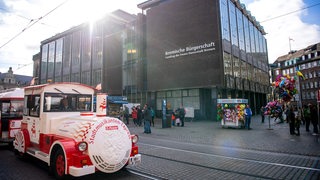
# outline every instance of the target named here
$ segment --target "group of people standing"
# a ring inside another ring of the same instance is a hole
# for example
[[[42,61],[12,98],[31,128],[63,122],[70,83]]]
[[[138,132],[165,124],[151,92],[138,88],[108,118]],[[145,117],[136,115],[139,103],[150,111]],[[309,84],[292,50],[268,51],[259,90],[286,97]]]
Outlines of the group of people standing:
[[[289,106],[282,108],[284,109],[284,113],[286,117],[285,119],[287,123],[289,123],[290,134],[300,136],[300,126],[305,124],[306,132],[310,132],[310,126],[312,123],[313,127],[313,135],[319,134],[318,129],[318,113],[317,108],[315,105],[309,104],[308,105],[304,105],[301,109],[301,107],[295,107],[291,105],[287,105]],[[264,115],[262,114],[263,110],[263,106],[261,109],[262,121],[263,124],[264,122]],[[280,115],[279,119],[281,120],[282,119],[282,115]]]
[[[133,107],[132,110],[131,117],[132,115],[133,122],[135,126],[142,126],[142,122],[144,122],[144,133],[149,134],[151,133],[151,123],[154,128],[154,119],[155,113],[153,109],[147,104],[145,104],[142,110],[141,107],[142,106]]]
[[[301,108],[302,107],[295,107],[291,105],[283,106],[280,115],[279,114],[280,123],[282,123],[285,121],[289,124],[290,134],[300,136],[300,126],[305,124],[306,132],[310,132],[310,126],[312,123],[313,127],[313,135],[317,135],[319,133],[318,126],[318,111],[316,106],[311,104],[307,104],[309,105],[305,105]],[[264,123],[265,118],[264,116],[265,108],[262,106],[260,110],[261,118],[261,123]],[[281,117],[285,114],[285,118]]]
[[[181,107],[172,112],[171,117],[172,122],[172,126],[180,126],[181,123],[181,127],[184,127],[184,121],[186,113],[185,109],[181,106]]]

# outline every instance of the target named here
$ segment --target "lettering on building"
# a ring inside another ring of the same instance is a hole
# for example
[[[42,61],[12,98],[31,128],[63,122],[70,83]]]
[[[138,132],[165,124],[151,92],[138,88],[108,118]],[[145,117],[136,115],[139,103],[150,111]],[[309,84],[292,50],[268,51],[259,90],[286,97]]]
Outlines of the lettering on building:
[[[213,42],[209,42],[211,43],[206,43],[198,45],[192,46],[188,46],[184,48],[181,48],[168,51],[165,51],[165,59],[171,59],[183,56],[185,56],[202,53],[212,51],[216,50],[215,49],[215,43]]]

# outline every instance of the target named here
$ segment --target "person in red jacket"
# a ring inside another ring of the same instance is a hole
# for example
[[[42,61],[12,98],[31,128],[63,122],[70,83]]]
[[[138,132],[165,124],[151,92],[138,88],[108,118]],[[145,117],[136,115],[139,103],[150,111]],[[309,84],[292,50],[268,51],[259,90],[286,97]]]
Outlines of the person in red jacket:
[[[138,125],[137,118],[137,110],[134,106],[132,109],[132,113],[131,113],[133,120],[133,121],[136,127]]]

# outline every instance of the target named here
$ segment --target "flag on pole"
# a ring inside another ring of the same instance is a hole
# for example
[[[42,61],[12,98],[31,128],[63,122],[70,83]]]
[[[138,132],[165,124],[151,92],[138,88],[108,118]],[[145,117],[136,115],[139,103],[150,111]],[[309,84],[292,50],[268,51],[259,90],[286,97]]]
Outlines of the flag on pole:
[[[30,83],[30,85],[35,85],[35,77],[33,77]]]
[[[100,91],[102,88],[101,87],[101,83],[99,83],[98,85],[97,83],[96,89]]]

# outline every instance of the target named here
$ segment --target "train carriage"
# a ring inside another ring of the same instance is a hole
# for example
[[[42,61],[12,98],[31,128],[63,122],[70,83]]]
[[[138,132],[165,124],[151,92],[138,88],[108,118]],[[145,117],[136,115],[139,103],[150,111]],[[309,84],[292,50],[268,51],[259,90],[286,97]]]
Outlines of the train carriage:
[[[0,142],[3,143],[8,143],[11,145],[14,139],[15,135],[20,128],[21,124],[23,110],[24,94],[24,89],[20,88],[14,88],[12,89],[4,90],[0,92],[0,124]]]
[[[123,122],[116,118],[106,116],[106,94],[101,93],[97,94],[97,107],[96,112],[93,112],[93,98],[95,94],[95,89],[86,85],[75,83],[55,83],[26,87],[25,91],[23,117],[21,127],[16,136],[14,143],[14,149],[17,156],[22,157],[26,154],[31,155],[47,163],[52,173],[58,178],[62,178],[69,174],[76,177],[94,173],[97,171],[101,171],[105,173],[112,173],[117,171],[128,165],[135,165],[141,163],[141,156],[138,152],[138,145],[137,147],[138,136],[132,135],[127,127]]]

